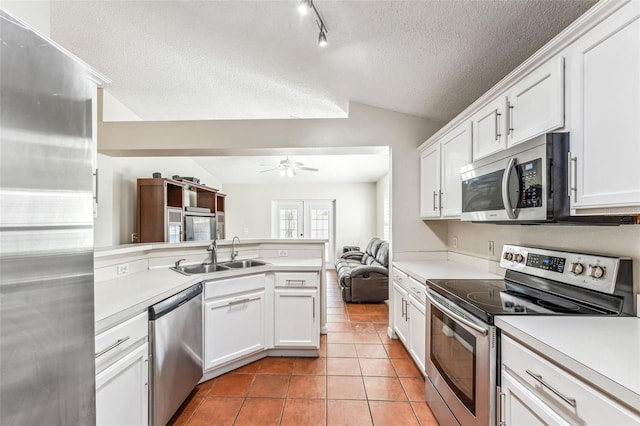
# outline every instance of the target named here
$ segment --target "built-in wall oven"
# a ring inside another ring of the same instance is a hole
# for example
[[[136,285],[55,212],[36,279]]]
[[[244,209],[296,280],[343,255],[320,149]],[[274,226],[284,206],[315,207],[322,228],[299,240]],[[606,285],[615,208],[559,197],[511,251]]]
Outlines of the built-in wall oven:
[[[493,324],[495,315],[633,315],[633,294],[631,259],[510,245],[504,245],[500,266],[507,269],[504,280],[427,280],[426,350],[426,399],[441,425],[497,425],[496,394],[500,386],[499,355],[499,332]]]

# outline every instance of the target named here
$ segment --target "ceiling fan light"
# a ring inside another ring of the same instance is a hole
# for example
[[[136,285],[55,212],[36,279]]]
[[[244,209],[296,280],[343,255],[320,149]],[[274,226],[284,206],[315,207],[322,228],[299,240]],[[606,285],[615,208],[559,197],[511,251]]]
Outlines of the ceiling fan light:
[[[284,171],[286,170],[282,169],[280,171],[279,169],[279,173],[278,171],[280,177],[284,177],[286,172]]]
[[[296,173],[292,170],[294,169],[288,168],[286,172],[286,175],[290,178],[294,176],[295,174]]]
[[[321,30],[319,34],[318,43],[319,47],[325,47],[327,44],[327,40],[325,32]]]
[[[298,10],[301,15],[307,15],[309,10],[311,7],[311,0],[300,0],[298,7]]]

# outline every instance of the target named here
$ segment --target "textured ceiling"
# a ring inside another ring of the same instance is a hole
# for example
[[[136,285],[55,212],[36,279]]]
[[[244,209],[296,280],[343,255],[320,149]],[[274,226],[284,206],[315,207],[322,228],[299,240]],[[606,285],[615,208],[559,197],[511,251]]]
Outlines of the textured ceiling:
[[[441,121],[452,118],[596,2],[579,0],[439,1],[337,1],[319,0],[315,2],[327,25],[329,45],[323,49],[317,47],[318,30],[312,16],[302,17],[297,13],[297,1],[53,1],[51,8],[51,37],[113,80],[108,90],[142,119],[155,120],[342,117],[347,114],[348,100]]]
[[[286,156],[256,156],[196,157],[191,158],[207,170],[208,170],[224,184],[258,184],[332,183],[365,183],[376,182],[389,172],[389,156],[381,154],[360,154],[358,155],[294,155],[287,157],[292,161],[304,163],[305,167],[318,168],[319,172],[299,171],[293,178],[280,177],[277,170],[262,173],[261,171],[276,167]]]

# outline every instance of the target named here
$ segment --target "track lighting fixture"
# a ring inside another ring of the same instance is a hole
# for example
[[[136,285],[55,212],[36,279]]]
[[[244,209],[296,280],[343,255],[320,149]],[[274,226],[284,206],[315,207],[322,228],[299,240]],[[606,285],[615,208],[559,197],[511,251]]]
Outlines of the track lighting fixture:
[[[318,38],[318,43],[319,47],[323,47],[327,45],[327,40],[326,33],[328,32],[327,28],[316,7],[313,0],[300,0],[298,7],[299,12],[304,15],[308,14],[309,8],[313,10],[316,16],[316,22],[320,30]]]

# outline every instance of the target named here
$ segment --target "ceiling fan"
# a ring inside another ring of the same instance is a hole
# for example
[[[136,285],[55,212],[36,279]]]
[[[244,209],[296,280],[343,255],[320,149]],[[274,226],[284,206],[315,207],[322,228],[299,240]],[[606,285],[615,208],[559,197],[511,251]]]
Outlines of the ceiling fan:
[[[305,167],[304,163],[299,162],[295,161],[291,161],[287,155],[286,159],[280,161],[278,165],[272,168],[260,171],[261,173],[278,170],[279,175],[282,177],[286,176],[291,177],[295,176],[297,171],[303,171],[318,172],[320,169],[309,167]],[[264,164],[261,166],[265,166]]]

